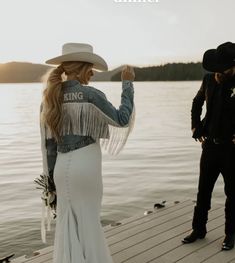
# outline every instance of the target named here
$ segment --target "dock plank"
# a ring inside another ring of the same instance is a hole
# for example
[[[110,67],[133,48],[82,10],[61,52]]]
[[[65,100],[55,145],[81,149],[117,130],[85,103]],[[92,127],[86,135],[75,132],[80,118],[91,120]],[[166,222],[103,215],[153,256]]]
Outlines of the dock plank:
[[[179,247],[184,246],[181,242],[181,240],[185,235],[188,231],[188,229],[191,225],[191,222],[187,222],[186,224],[182,224],[175,228],[162,233],[135,246],[131,249],[124,252],[126,253],[118,254],[116,262],[138,263],[159,262],[158,258],[163,255],[164,255],[170,251]],[[217,223],[221,225],[221,219],[216,217]],[[192,244],[196,247],[200,246],[200,242],[196,242],[198,243]],[[187,225],[187,230],[185,229],[185,225]],[[191,246],[190,250],[194,249]],[[114,258],[115,260],[115,255]]]
[[[235,255],[234,250],[230,250],[232,251],[220,251],[206,260],[206,261],[203,262],[207,263],[214,263],[231,262],[235,262]]]
[[[190,199],[177,204],[173,203],[167,204],[165,208],[157,209],[152,209],[153,213],[146,215],[143,212],[130,218],[122,220],[118,226],[105,226],[104,230],[114,263],[189,263],[200,263],[204,262],[209,263],[235,263],[235,249],[230,251],[221,251],[221,246],[224,236],[224,207],[217,204],[213,204],[212,209],[209,214],[208,227],[208,232],[206,238],[198,241],[192,244],[182,244],[181,240],[191,229],[194,204]],[[21,257],[10,262],[13,263],[52,263],[53,250],[53,246],[51,246],[35,252],[36,256],[29,258]]]
[[[14,259],[10,262],[22,263],[25,263],[26,259],[26,258],[25,254],[24,256],[22,256],[16,259]]]
[[[163,261],[162,260],[162,259],[166,259],[171,262],[188,263],[188,262],[193,263],[198,263],[202,262],[218,252],[220,248],[218,240],[222,239],[222,226],[219,226],[209,232],[209,237],[204,240],[200,240],[193,244],[187,244],[178,246],[176,249],[172,249],[171,251],[167,251],[163,256],[157,258],[157,260],[149,261],[154,263]],[[192,248],[196,252],[192,253]]]
[[[12,261],[12,263],[43,263],[47,261],[45,260],[52,260],[53,246],[49,246],[49,247],[44,248],[40,250],[38,250],[34,252],[35,254],[39,253],[39,254],[30,258],[25,258],[24,261],[20,261],[19,262],[20,258],[18,258]]]
[[[191,221],[192,220],[188,218],[183,215],[175,218],[170,221],[167,221],[159,225],[155,225],[155,226],[145,230],[146,231],[136,232],[137,233],[131,235],[124,240],[120,240],[120,242],[115,244],[111,244],[110,247],[111,251],[115,253],[118,252],[118,246],[119,248],[123,247],[125,250],[129,247],[131,247],[135,245],[140,244],[142,245],[142,243],[151,239],[151,243],[152,239],[161,234],[166,237],[170,238],[174,233],[177,229],[177,227],[181,227],[185,232],[185,228],[184,223],[190,223]],[[189,230],[191,226],[191,224],[190,224],[187,230]]]
[[[143,214],[143,212],[140,214],[139,215],[128,218],[121,221],[121,225],[113,227],[110,226],[110,225],[104,228],[104,231],[107,238],[115,234],[126,230],[127,229],[136,225],[141,225],[142,223],[150,221],[154,219],[154,218],[158,218],[168,214],[176,210],[176,206],[178,205],[178,208],[179,210],[184,208],[185,207],[192,207],[193,203],[191,200],[187,200],[178,204],[170,204],[170,205],[160,209],[156,209],[154,212],[154,213],[147,215],[147,216]]]
[[[153,217],[148,216],[149,219],[145,221],[142,221],[142,223],[137,225],[132,225],[124,231],[116,232],[116,234],[108,237],[108,241],[109,245],[112,245],[116,243],[124,240],[140,233],[148,231],[148,233],[145,233],[146,235],[155,228],[157,227],[160,228],[166,224],[166,223],[181,217],[184,216],[189,220],[191,220],[192,216],[191,210],[193,209],[189,206],[187,206],[182,209],[178,209],[171,212],[166,215],[160,215],[161,213],[157,214],[160,216],[156,217],[151,216]]]
[[[176,243],[181,245],[181,237],[179,236],[184,236],[191,228],[191,218],[184,216],[174,219],[169,222],[167,222],[159,227],[157,226],[153,234],[147,234],[141,241],[130,246],[127,243],[125,248],[117,254],[117,253],[112,254],[114,259],[118,262],[125,262],[129,258],[133,257],[133,260],[129,260],[134,262],[139,258],[143,257],[142,263],[150,256],[151,256],[152,250],[155,250],[158,244],[162,244],[163,248],[157,253],[162,253],[162,251],[166,249],[164,242],[171,240],[176,237]],[[223,215],[223,209],[219,208],[211,212],[211,217],[210,215],[211,220],[219,215]],[[112,253],[112,245],[110,248]],[[142,235],[145,235],[144,231]],[[128,242],[132,242],[130,239]],[[169,244],[170,247],[173,244]],[[221,221],[221,219],[218,220]]]

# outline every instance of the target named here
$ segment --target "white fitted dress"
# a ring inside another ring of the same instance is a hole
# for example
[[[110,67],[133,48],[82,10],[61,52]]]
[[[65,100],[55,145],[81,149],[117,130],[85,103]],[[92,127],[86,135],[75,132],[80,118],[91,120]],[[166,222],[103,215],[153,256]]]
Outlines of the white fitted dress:
[[[103,190],[101,165],[102,157],[99,143],[94,143],[82,148],[66,153],[58,153],[54,172],[54,176],[57,192],[57,217],[54,247],[53,263],[114,263],[107,245],[102,226],[100,222],[100,214]]]

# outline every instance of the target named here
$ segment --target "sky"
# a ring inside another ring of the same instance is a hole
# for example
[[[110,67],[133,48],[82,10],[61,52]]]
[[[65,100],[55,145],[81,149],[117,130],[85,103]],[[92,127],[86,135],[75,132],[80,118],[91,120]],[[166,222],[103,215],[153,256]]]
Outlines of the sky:
[[[0,63],[15,61],[25,61],[44,64],[46,60],[61,54],[62,45],[67,42],[89,43],[93,46],[94,52],[102,56],[107,62],[110,69],[125,64],[140,66],[158,65],[170,62],[194,62],[201,61],[205,49],[215,48],[220,44],[227,41],[235,42],[234,18],[235,0],[166,0],[138,2],[127,0],[133,2],[116,2],[124,0],[22,0],[0,0]]]

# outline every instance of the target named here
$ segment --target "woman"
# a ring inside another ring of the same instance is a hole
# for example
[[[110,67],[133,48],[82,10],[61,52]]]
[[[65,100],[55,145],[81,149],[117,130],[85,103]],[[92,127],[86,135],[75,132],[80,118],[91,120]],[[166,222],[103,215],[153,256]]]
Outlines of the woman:
[[[88,44],[68,43],[63,46],[62,55],[47,61],[46,63],[58,65],[49,75],[44,93],[41,111],[41,131],[44,173],[50,177],[55,184],[55,188],[49,191],[56,191],[57,203],[57,217],[53,259],[53,263],[113,263],[104,235],[100,220],[100,213],[103,189],[102,181],[100,139],[103,146],[112,154],[116,154],[122,149],[131,130],[134,120],[134,107],[133,96],[134,92],[132,82],[134,78],[134,70],[128,66],[122,73],[122,86],[121,105],[117,111],[102,92],[90,86],[86,86],[93,74],[92,68],[104,71],[107,70],[107,64],[101,57],[93,53],[92,47]],[[62,81],[62,76],[66,76],[66,80]]]

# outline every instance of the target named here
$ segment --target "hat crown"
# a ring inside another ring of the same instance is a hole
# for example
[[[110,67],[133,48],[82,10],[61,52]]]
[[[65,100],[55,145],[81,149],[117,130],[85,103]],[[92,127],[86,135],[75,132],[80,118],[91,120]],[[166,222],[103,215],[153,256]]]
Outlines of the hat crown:
[[[227,42],[225,43],[224,43],[218,46],[217,49],[218,59],[222,61],[225,60],[233,59],[234,62],[235,56],[235,43]]]
[[[83,43],[67,43],[63,45],[62,50],[62,55],[64,55],[74,53],[84,52],[93,53],[93,47],[91,45]]]
[[[229,69],[235,66],[235,43],[229,42],[225,42],[217,47],[216,49],[210,49],[205,52],[203,58],[203,66],[206,70],[214,72],[219,72],[223,73],[224,71]]]
[[[95,69],[103,71],[107,71],[108,70],[108,66],[106,62],[102,57],[98,55],[93,52],[93,48],[90,44],[84,43],[65,43],[62,47],[62,55],[53,58],[46,61],[47,64],[59,65],[64,62],[76,62],[74,61],[91,63]]]

